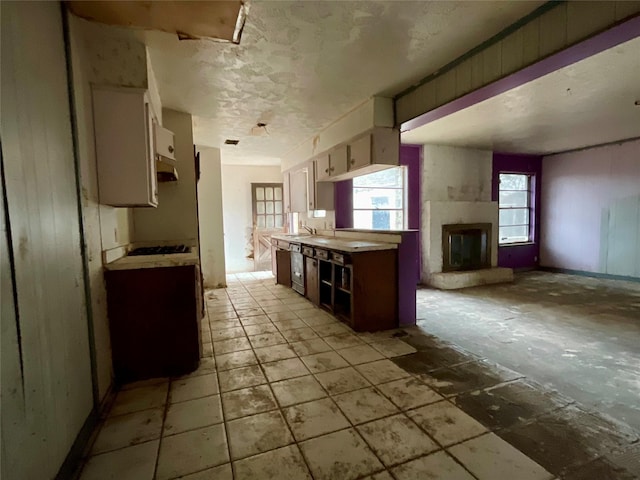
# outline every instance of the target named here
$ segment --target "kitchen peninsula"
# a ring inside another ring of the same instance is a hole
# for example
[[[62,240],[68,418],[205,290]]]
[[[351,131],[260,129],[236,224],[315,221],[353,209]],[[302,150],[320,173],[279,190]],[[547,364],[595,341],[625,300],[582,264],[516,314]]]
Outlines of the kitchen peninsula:
[[[386,242],[347,237],[285,234],[272,235],[272,249],[274,274],[280,283],[293,288],[318,306],[327,310],[357,331],[376,331],[397,328],[400,324],[399,311],[399,265],[398,258],[399,242]],[[287,268],[291,271],[290,276],[278,271]]]

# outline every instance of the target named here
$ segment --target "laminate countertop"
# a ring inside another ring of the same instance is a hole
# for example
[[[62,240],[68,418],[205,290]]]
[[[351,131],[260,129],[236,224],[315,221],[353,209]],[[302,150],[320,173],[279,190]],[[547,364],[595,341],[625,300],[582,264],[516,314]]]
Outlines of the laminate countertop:
[[[125,256],[104,265],[104,270],[127,270],[155,268],[196,265],[200,263],[199,258],[197,253],[192,252],[190,253],[160,254],[158,255],[147,255]]]
[[[386,250],[394,250],[398,248],[397,244],[385,242],[377,242],[342,238],[328,237],[313,235],[303,235],[273,234],[272,238],[285,241],[292,243],[298,243],[311,246],[352,253],[359,252]]]

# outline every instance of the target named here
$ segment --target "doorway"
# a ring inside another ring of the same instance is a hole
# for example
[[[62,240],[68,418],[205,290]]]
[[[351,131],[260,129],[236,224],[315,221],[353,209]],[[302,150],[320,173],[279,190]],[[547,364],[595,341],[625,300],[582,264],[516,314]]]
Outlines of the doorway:
[[[254,271],[265,271],[271,269],[271,234],[284,233],[285,221],[285,216],[283,202],[283,183],[251,183],[252,201],[253,223],[253,249]]]

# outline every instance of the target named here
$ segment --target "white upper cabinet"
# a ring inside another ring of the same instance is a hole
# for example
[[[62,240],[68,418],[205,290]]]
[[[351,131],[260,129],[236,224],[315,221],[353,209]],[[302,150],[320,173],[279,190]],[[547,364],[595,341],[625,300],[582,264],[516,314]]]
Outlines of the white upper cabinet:
[[[317,157],[314,161],[315,163],[316,181],[323,181],[328,180],[331,175],[330,164],[330,159],[329,154],[324,154]]]
[[[307,203],[307,168],[301,168],[290,173],[290,203],[292,212],[308,212]]]
[[[347,145],[342,145],[332,150],[329,154],[330,164],[330,173],[332,177],[344,174],[348,171],[348,150]]]
[[[158,196],[155,153],[154,149],[153,114],[147,90],[134,88],[106,87],[93,86],[92,92],[96,151],[100,203],[117,207],[156,207],[158,203]]]

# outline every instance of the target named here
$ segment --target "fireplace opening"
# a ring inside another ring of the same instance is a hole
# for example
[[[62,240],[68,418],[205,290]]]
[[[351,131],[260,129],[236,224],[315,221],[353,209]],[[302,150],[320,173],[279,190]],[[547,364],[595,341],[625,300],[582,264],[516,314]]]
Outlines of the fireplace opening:
[[[490,250],[491,232],[491,223],[484,224],[461,224],[443,225],[442,229],[443,249],[443,272],[454,271],[475,270],[491,267],[491,254]]]

